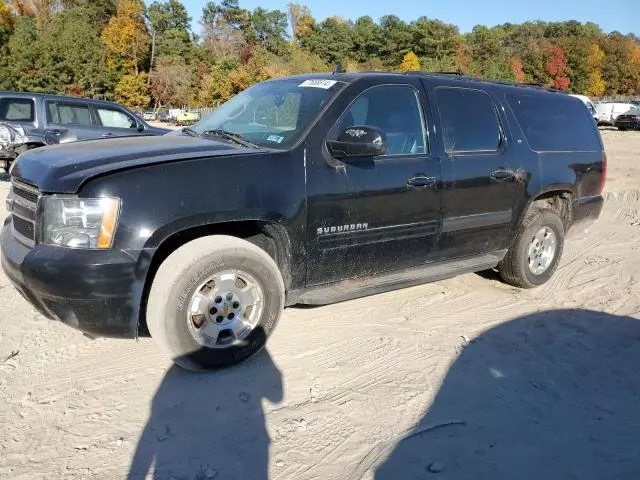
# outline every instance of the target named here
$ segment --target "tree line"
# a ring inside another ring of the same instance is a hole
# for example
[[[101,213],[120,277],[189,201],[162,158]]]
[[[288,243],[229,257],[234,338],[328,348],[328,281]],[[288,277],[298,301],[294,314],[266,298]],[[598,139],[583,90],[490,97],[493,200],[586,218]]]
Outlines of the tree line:
[[[242,8],[237,0],[208,1],[203,9],[198,35],[190,31],[191,19],[180,0],[158,0],[146,5],[140,0],[3,0],[0,4],[0,89],[55,93],[111,99],[134,108],[187,105],[193,107],[215,106],[256,82],[285,75],[332,70],[339,61],[347,71],[366,70],[403,71],[419,70],[461,72],[483,78],[538,84],[591,96],[640,94],[640,39],[633,34],[605,33],[596,23],[534,21],[517,25],[509,23],[490,28],[478,24],[470,33],[461,34],[457,26],[423,16],[408,23],[391,14],[376,21],[367,15],[352,21],[335,16],[318,22],[305,5],[290,3],[287,11],[259,9],[251,11]]]

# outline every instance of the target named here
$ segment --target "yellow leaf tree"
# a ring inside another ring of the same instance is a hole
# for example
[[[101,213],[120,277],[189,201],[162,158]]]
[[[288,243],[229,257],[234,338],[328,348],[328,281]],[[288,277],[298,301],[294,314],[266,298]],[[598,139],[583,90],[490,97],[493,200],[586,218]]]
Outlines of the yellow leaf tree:
[[[141,62],[148,53],[149,43],[149,36],[143,20],[144,4],[139,0],[120,0],[116,15],[112,16],[102,33],[102,41],[107,53],[107,65],[113,70],[119,70],[138,75]]]
[[[606,85],[601,72],[601,68],[605,55],[603,50],[596,44],[592,44],[589,49],[587,60],[587,65],[589,74],[586,94],[590,96],[599,97],[605,93]]]
[[[421,67],[419,60],[415,53],[411,51],[404,55],[403,60],[399,68],[400,72],[416,71],[420,71]]]

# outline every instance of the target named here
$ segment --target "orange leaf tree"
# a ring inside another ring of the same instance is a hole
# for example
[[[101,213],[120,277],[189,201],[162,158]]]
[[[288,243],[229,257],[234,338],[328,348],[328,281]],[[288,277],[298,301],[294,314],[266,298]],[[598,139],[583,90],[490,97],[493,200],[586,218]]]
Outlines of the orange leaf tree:
[[[552,45],[550,48],[551,57],[546,66],[546,70],[551,79],[551,86],[560,90],[567,90],[570,85],[570,80],[566,73],[566,69],[567,69],[564,49],[558,46]]]

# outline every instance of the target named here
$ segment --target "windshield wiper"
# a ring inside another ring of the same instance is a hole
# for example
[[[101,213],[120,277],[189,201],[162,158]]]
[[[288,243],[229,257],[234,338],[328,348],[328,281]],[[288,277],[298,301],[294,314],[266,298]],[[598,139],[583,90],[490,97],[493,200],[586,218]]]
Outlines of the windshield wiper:
[[[221,129],[212,129],[210,130],[205,130],[198,135],[201,137],[218,136],[235,143],[245,147],[257,149],[261,147],[248,141],[241,135],[236,133]],[[191,132],[196,133],[195,131],[191,130]]]

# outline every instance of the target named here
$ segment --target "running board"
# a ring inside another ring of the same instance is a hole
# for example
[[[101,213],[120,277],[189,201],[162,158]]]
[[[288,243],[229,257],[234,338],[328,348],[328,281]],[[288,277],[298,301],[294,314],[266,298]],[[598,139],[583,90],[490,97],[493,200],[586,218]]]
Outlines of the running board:
[[[330,284],[312,287],[298,292],[291,292],[287,299],[287,305],[299,304],[314,305],[325,305],[353,299],[454,277],[463,274],[475,272],[496,267],[506,253],[506,249],[482,255],[452,260],[431,263],[405,269],[393,271],[375,275],[346,280]]]

